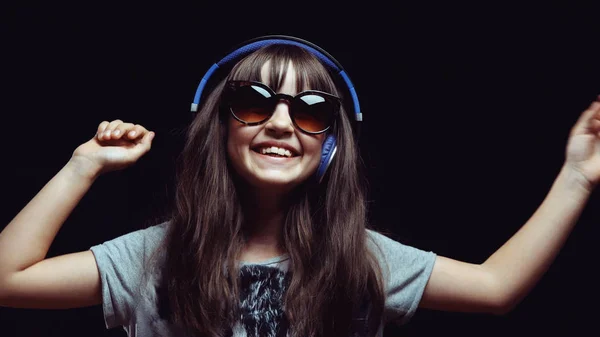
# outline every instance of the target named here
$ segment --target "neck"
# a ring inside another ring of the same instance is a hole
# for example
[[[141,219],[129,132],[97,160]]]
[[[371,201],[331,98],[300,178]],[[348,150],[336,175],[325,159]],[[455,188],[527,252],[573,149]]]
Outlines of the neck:
[[[244,196],[245,230],[246,240],[244,249],[246,253],[257,259],[277,256],[283,254],[285,250],[283,243],[283,228],[287,206],[286,201],[287,196],[267,190],[259,190],[251,189],[252,192]]]

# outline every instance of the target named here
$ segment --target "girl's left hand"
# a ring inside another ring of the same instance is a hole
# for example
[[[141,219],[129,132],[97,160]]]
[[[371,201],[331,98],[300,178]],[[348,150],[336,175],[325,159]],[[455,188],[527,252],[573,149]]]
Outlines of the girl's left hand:
[[[565,166],[572,169],[580,175],[583,186],[590,191],[592,191],[600,179],[600,95],[597,100],[590,105],[581,115],[571,130],[566,150],[566,159]]]

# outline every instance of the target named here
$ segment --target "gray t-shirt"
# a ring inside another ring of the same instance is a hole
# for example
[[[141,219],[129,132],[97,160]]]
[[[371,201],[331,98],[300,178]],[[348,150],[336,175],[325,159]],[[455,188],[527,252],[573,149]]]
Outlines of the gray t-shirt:
[[[129,233],[90,248],[95,257],[101,278],[102,304],[105,322],[107,329],[122,326],[129,336],[160,337],[183,335],[158,314],[156,286],[159,278],[148,266],[157,261],[155,251],[165,237],[168,223],[164,223]],[[373,249],[383,271],[384,281],[385,313],[377,336],[382,336],[384,325],[390,322],[404,324],[409,321],[417,309],[425,287],[432,271],[436,256],[433,252],[420,250],[400,243],[372,230],[366,231],[380,249]],[[240,276],[246,287],[242,292],[244,296],[240,303],[244,317],[243,323],[239,321],[232,324],[233,337],[272,335],[268,330],[277,331],[277,318],[282,318],[281,300],[285,291],[283,280],[287,272],[289,261],[288,256],[284,255],[257,263],[241,262]],[[369,248],[375,248],[370,240]]]

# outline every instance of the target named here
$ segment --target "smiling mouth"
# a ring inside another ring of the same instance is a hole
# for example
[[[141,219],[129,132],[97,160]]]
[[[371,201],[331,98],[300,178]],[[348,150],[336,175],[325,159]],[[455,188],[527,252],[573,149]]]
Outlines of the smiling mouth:
[[[275,147],[276,146],[270,146],[272,147],[268,147],[254,148],[251,150],[259,154],[278,158],[288,158],[295,157],[298,155],[294,153],[287,149]]]

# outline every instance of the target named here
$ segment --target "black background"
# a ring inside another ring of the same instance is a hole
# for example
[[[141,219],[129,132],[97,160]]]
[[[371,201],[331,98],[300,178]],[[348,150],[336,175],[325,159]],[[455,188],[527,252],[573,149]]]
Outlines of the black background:
[[[52,256],[81,250],[142,227],[160,213],[169,193],[173,161],[182,141],[179,132],[187,121],[189,108],[198,81],[213,62],[240,42],[264,34],[287,34],[304,38],[328,50],[345,68],[356,86],[364,116],[361,144],[370,182],[371,220],[375,227],[392,230],[400,241],[441,255],[480,264],[528,220],[545,196],[561,166],[568,134],[579,114],[600,94],[597,11],[590,7],[546,5],[540,7],[428,5],[418,6],[382,5],[327,5],[309,2],[290,5],[249,2],[242,6],[231,3],[192,6],[124,3],[22,4],[5,8],[1,26],[2,83],[1,182],[3,198],[0,223],[6,224],[66,162],[75,148],[93,135],[99,122],[118,118],[139,123],[156,132],[152,151],[130,169],[101,176],[64,225],[47,255]],[[598,330],[595,323],[599,293],[596,281],[599,209],[599,198],[593,194],[570,238],[544,278],[516,309],[504,316],[419,310],[407,326],[386,328],[386,336],[430,336],[442,334],[469,336],[549,334],[572,335]],[[0,336],[125,336],[121,329],[105,330],[100,307],[68,310],[46,310],[0,309]]]

